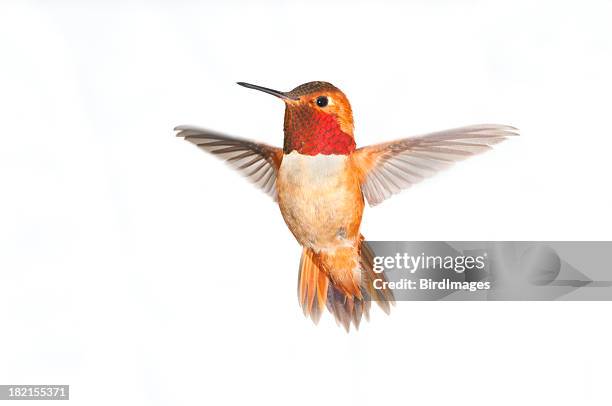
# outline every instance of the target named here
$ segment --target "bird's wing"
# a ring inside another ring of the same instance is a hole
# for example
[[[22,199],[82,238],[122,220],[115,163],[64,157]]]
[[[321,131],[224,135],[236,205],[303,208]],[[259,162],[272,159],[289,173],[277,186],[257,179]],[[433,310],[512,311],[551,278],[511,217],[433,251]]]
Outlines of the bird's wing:
[[[220,158],[237,170],[268,194],[276,201],[276,190],[275,186],[277,174],[283,155],[282,149],[251,141],[215,132],[210,130],[189,126],[178,126],[173,130],[178,131],[177,135]]]
[[[360,148],[352,154],[353,160],[360,173],[361,186],[363,195],[371,206],[377,205],[384,200],[397,193],[449,166],[455,162],[491,149],[491,145],[501,142],[509,136],[518,135],[518,131],[515,127],[489,124],[484,124],[453,129]]]

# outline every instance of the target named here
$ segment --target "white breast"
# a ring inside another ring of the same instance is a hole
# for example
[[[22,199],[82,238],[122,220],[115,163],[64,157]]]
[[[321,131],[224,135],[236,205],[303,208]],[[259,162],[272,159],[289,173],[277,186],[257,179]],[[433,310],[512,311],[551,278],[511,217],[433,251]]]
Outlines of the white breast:
[[[342,174],[345,169],[347,155],[324,155],[320,154],[313,156],[300,154],[296,151],[293,151],[289,154],[284,156],[279,173],[279,177],[282,176],[290,183],[306,187],[324,187],[328,184],[336,182],[337,177]]]

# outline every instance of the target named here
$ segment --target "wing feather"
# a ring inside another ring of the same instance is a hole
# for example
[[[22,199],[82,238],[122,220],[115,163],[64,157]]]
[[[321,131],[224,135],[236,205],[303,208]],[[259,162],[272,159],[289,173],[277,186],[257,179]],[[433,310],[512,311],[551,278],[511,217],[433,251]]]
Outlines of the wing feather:
[[[360,148],[353,153],[352,158],[360,172],[363,195],[371,206],[377,205],[384,200],[397,193],[449,166],[456,162],[491,149],[493,145],[503,141],[508,137],[518,135],[518,129],[509,126],[490,124],[484,124],[453,129]]]
[[[244,139],[223,134],[206,129],[189,126],[178,126],[173,130],[178,131],[176,135],[194,144],[205,151],[209,152],[223,160],[276,200],[276,178],[283,155],[282,149]]]

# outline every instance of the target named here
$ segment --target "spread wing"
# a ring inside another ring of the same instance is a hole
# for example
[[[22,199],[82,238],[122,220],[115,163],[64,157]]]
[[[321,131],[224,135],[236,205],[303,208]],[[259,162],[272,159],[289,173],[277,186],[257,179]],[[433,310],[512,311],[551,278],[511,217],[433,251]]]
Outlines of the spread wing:
[[[518,130],[513,127],[500,125],[484,124],[448,130],[360,148],[353,153],[353,159],[356,165],[360,169],[362,192],[370,205],[374,206],[393,195],[430,176],[460,160],[491,149],[491,145],[501,142],[509,136],[518,135]]]
[[[173,130],[178,131],[177,135],[196,145],[200,148],[213,154],[220,158],[237,170],[276,200],[276,191],[275,186],[277,174],[283,155],[282,149],[251,141],[218,133],[210,130],[188,126],[178,126]]]

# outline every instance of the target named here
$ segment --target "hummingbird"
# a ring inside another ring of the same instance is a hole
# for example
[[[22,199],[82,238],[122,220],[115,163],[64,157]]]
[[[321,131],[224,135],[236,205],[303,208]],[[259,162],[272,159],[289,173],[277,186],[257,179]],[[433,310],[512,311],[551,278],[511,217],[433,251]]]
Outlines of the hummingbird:
[[[353,114],[349,100],[341,90],[328,82],[316,81],[300,85],[287,93],[243,82],[236,84],[275,96],[285,103],[283,148],[280,148],[202,128],[184,125],[176,127],[177,135],[220,158],[241,173],[274,199],[288,228],[302,248],[298,279],[298,299],[305,315],[317,323],[326,308],[348,332],[352,323],[357,330],[363,317],[369,318],[370,302],[375,301],[387,314],[394,303],[393,293],[389,288],[375,289],[375,279],[384,279],[384,273],[373,272],[373,252],[359,231],[365,202],[373,206],[460,160],[488,150],[494,145],[519,132],[516,128],[504,125],[486,124],[468,126],[357,148],[354,136]]]

